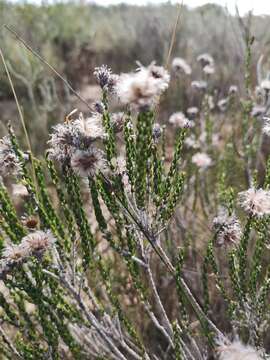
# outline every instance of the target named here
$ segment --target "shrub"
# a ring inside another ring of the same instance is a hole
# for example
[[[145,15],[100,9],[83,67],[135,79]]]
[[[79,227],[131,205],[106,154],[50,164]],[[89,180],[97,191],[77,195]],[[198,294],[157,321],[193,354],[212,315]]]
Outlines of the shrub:
[[[262,81],[255,95],[250,77],[251,38],[247,37],[247,50],[245,96],[241,98],[235,86],[230,87],[225,99],[216,99],[211,88],[211,77],[215,69],[214,59],[206,53],[198,58],[201,78],[195,78],[191,83],[197,107],[183,108],[171,117],[169,124],[174,130],[170,131],[156,122],[160,97],[169,86],[170,75],[167,70],[152,63],[147,67],[141,66],[134,72],[117,76],[106,66],[95,69],[94,75],[102,90],[102,99],[95,106],[96,112],[87,117],[74,111],[61,123],[52,128],[45,157],[40,160],[20,146],[12,128],[0,144],[1,260],[0,264],[1,350],[4,357],[27,359],[90,359],[264,359],[268,350],[269,292],[268,239],[270,204],[270,165],[269,160],[264,173],[258,173],[268,121],[263,130],[254,117],[254,106],[261,106],[261,118],[268,117],[269,91],[267,80]],[[118,97],[123,113],[110,113],[110,100]],[[178,66],[170,76],[189,76],[178,73]],[[175,134],[173,147],[171,133]],[[169,88],[167,97],[173,89]]]

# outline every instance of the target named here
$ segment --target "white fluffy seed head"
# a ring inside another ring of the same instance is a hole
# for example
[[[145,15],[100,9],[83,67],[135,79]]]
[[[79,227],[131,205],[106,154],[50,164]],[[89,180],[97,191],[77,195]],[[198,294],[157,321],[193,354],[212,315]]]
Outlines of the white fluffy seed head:
[[[197,90],[205,90],[207,87],[207,82],[203,80],[194,80],[196,81],[192,81],[191,84],[192,87]]]
[[[102,125],[102,114],[98,113],[94,113],[91,117],[84,118],[83,114],[81,112],[78,119],[74,120],[75,121],[71,125],[81,134],[82,138],[85,138],[87,143],[87,138],[89,143],[97,139],[104,139],[106,136],[105,132]]]
[[[21,244],[9,244],[4,247],[1,258],[0,263],[0,272],[3,277],[10,273],[14,267],[23,263],[27,261],[29,257],[34,256],[40,258],[47,251],[53,246],[56,240],[50,231],[43,231],[39,230],[28,234],[22,238]]]
[[[71,159],[71,166],[78,175],[82,177],[94,177],[99,171],[103,173],[107,171],[107,165],[104,154],[102,151],[92,146],[86,150],[77,150],[72,154]]]
[[[238,194],[238,198],[240,206],[248,213],[253,216],[261,217],[265,215],[270,215],[270,191],[264,190],[260,188],[261,189],[256,189],[252,187],[246,191],[241,192]]]
[[[192,163],[193,163],[199,168],[203,170],[204,169],[208,168],[212,164],[212,160],[206,153],[198,152],[192,156]]]
[[[219,100],[217,104],[218,107],[221,112],[225,112],[228,108],[229,100],[228,98],[224,98],[224,99]]]
[[[194,119],[199,112],[199,109],[196,107],[190,107],[187,109],[187,113],[189,117],[189,118]]]
[[[115,132],[115,133],[119,133],[123,130],[126,119],[125,113],[121,112],[116,112],[118,113],[114,113],[111,115],[111,119],[112,127]]]
[[[215,73],[215,69],[213,65],[207,65],[203,67],[203,72],[207,75],[211,75]]]
[[[116,87],[116,92],[118,95],[120,102],[125,105],[130,104],[138,108],[146,108],[151,107],[158,101],[158,97],[168,88],[170,77],[168,72],[162,67],[156,66],[155,63],[151,63],[148,67],[140,66],[136,72],[125,74],[120,75],[120,77]]]
[[[206,53],[202,53],[204,54],[200,54],[197,58],[197,61],[201,64],[203,68],[206,66],[212,66],[213,68],[214,64],[214,60],[213,58],[210,54]]]
[[[173,59],[172,64],[172,69],[176,74],[183,73],[187,75],[190,75],[192,72],[192,70],[189,64],[183,58],[177,57]]]
[[[231,85],[229,88],[228,93],[229,95],[233,95],[238,93],[238,87],[235,85]]]
[[[88,148],[92,143],[99,139],[104,139],[106,135],[102,125],[102,115],[98,113],[94,113],[91,117],[85,118],[81,113],[76,120],[68,122],[63,124],[59,124],[53,127],[53,131],[48,142],[50,145],[49,153],[49,157],[62,163],[70,159],[73,153],[78,149],[84,148]]]
[[[181,128],[192,127],[193,124],[186,117],[183,112],[179,112],[172,114],[169,119],[169,123],[173,125],[173,126],[177,128]]]
[[[234,214],[229,215],[227,209],[221,208],[217,216],[213,220],[213,228],[216,233],[216,238],[215,245],[218,246],[228,245],[235,244],[239,243],[242,235],[242,231],[241,226],[239,221]]]
[[[45,231],[37,230],[37,231],[30,233],[22,239],[20,246],[22,248],[27,252],[34,255],[38,254],[42,254],[51,248],[54,244],[56,240],[55,239],[53,235],[50,231]]]
[[[13,264],[22,262],[23,260],[29,256],[29,251],[20,245],[12,244],[8,245],[6,245],[2,253],[2,257],[8,265],[9,264]]]

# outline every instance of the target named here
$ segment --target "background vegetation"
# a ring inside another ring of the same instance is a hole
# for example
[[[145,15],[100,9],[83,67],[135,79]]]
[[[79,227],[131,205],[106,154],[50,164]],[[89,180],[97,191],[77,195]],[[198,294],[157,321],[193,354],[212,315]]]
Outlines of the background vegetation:
[[[105,63],[116,72],[124,72],[134,68],[136,59],[145,65],[156,59],[158,64],[165,64],[168,52],[176,10],[176,6],[170,4],[142,7],[122,5],[108,8],[71,2],[37,6],[32,4],[0,2],[0,24],[7,24],[13,27],[19,34],[69,81],[90,103],[99,96],[92,74],[95,67]],[[231,84],[236,84],[243,90],[243,71],[245,47],[245,40],[239,19],[229,16],[225,9],[215,5],[207,5],[191,10],[183,7],[179,28],[177,32],[172,57],[177,56],[185,58],[190,64],[195,63],[196,56],[204,52],[210,53],[215,58],[217,70],[213,80],[213,86],[219,97],[223,96]],[[1,46],[8,62],[16,90],[23,104],[24,111],[28,119],[27,127],[36,134],[34,147],[37,152],[41,151],[47,129],[75,107],[79,106],[84,111],[83,104],[78,104],[59,80],[30,53],[23,48],[6,30],[1,29],[0,36]],[[269,51],[269,34],[268,27],[269,17],[252,17],[250,30],[255,39],[253,45],[253,82],[256,81],[256,64],[261,54],[265,54],[266,64]],[[17,115],[11,93],[2,64],[0,64],[0,108],[2,133],[7,120],[14,120],[14,124],[18,123],[15,119]],[[190,96],[186,84],[180,84],[180,91],[170,94],[170,100],[166,102],[166,109],[177,110]],[[197,67],[191,76],[194,80],[199,74]],[[165,112],[163,121],[167,121]]]

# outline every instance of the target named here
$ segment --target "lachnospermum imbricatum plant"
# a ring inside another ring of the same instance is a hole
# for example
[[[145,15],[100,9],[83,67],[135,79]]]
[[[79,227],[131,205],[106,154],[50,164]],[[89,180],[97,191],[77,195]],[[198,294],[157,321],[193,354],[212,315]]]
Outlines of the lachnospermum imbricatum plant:
[[[203,79],[194,79],[191,83],[200,101],[192,106],[174,113],[167,123],[160,124],[156,105],[166,90],[172,91],[169,71],[153,62],[148,67],[140,65],[134,72],[117,76],[106,66],[95,69],[95,76],[102,90],[102,98],[96,103],[92,114],[84,115],[74,111],[61,123],[52,128],[45,157],[39,160],[21,148],[12,128],[0,144],[0,169],[1,173],[0,196],[0,277],[1,281],[0,296],[0,346],[3,358],[12,359],[139,359],[222,359],[266,359],[268,347],[270,270],[268,250],[270,162],[266,166],[265,176],[259,177],[256,160],[261,153],[262,129],[255,123],[250,106],[254,96],[249,82],[247,96],[241,99],[236,87],[229,91],[225,102],[213,97],[211,77],[215,70],[214,59],[207,53],[198,57]],[[242,105],[239,121],[243,119],[246,132],[235,140],[236,127],[234,121],[227,121],[225,114],[235,110],[235,103]],[[184,66],[181,76],[191,76],[191,67],[178,59],[173,62],[172,77]],[[118,98],[122,113],[113,113],[110,109],[111,97]],[[266,117],[268,107],[268,91],[264,96]]]

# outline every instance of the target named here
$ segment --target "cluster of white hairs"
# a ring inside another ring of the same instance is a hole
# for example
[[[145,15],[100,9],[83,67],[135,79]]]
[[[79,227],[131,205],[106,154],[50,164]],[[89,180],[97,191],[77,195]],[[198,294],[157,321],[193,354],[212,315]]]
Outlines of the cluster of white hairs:
[[[90,117],[86,118],[80,113],[78,118],[74,120],[68,120],[63,124],[59,124],[53,127],[53,132],[49,141],[50,146],[49,153],[50,157],[54,159],[59,161],[63,161],[69,158],[75,150],[80,149],[84,149],[92,145],[96,140],[105,138],[105,133],[102,126],[102,115],[97,113]]]
[[[104,155],[103,151],[95,147],[91,146],[85,150],[77,150],[72,154],[71,159],[71,166],[75,172],[82,177],[94,177],[100,170],[103,174],[107,169],[107,164]]]
[[[239,202],[242,208],[249,214],[253,216],[260,217],[270,214],[270,191],[262,189],[263,188],[257,189],[251,186],[251,188],[238,194],[239,200]]]
[[[201,54],[197,57],[197,61],[201,64],[203,73],[207,76],[211,75],[215,73],[215,63],[213,58],[210,54],[206,53],[202,54]],[[172,68],[173,72],[177,75],[182,74],[180,73],[187,75],[191,75],[192,71],[192,67],[188,64],[186,60],[180,57],[177,57],[173,59],[172,64]]]
[[[199,169],[203,170],[207,168],[212,165],[212,161],[210,157],[205,153],[201,152],[200,152],[193,154],[191,161],[192,159],[192,163],[194,163]]]
[[[175,71],[176,75],[178,75],[182,73],[187,74],[185,75],[190,75],[192,72],[191,66],[187,63],[185,59],[178,57],[177,57],[173,59],[172,64],[172,69],[174,73]]]
[[[204,53],[197,56],[197,61],[201,66],[201,70],[202,74],[201,79],[195,79],[191,81],[190,85],[194,90],[202,92],[204,95],[204,102],[208,107],[210,111],[216,109],[222,113],[227,111],[230,103],[230,99],[235,96],[238,92],[238,87],[235,85],[231,85],[227,93],[226,97],[218,100],[214,100],[214,96],[206,92],[209,87],[209,82],[210,78],[215,72],[215,62],[212,56],[208,53]],[[185,76],[189,79],[192,72],[191,66],[187,63],[185,59],[178,57],[173,59],[171,66],[172,68],[172,74],[178,76]],[[199,111],[198,107],[192,107],[189,109],[187,109],[186,114],[187,119],[192,120],[196,117]],[[179,122],[179,127],[182,127],[182,121]],[[174,125],[177,126],[177,120]],[[176,113],[179,114],[180,112]]]
[[[205,74],[210,75],[214,73],[215,71],[215,63],[213,58],[210,54],[206,53],[202,53],[204,54],[200,54],[197,58],[197,61],[200,63]]]
[[[116,112],[118,113],[113,113],[111,116],[111,124],[113,129],[115,133],[119,133],[123,131],[126,116],[124,112]]]
[[[217,216],[213,220],[213,228],[216,233],[215,246],[231,245],[232,244],[237,245],[240,240],[242,235],[242,231],[240,223],[235,214],[229,214],[227,209],[221,208]]]
[[[63,164],[69,161],[75,172],[84,177],[93,176],[100,170],[105,170],[106,166],[105,157],[103,151],[96,146],[97,141],[107,137],[102,125],[102,115],[98,113],[95,113],[86,119],[81,113],[78,118],[74,120],[68,120],[63,124],[59,124],[54,127],[49,142],[50,147],[48,151],[51,158],[56,160]]]
[[[187,118],[184,114],[183,112],[179,112],[172,114],[169,119],[169,123],[173,125],[174,127],[179,128],[183,128],[190,127],[194,126],[194,123]]]
[[[29,257],[34,256],[38,258],[40,257],[55,244],[55,239],[51,231],[46,231],[38,230],[27,234],[29,235],[24,236],[19,244],[10,244],[5,246],[2,252],[2,258],[0,264],[0,271],[2,276],[9,272],[9,269],[13,268],[17,264],[27,261]]]
[[[147,67],[140,65],[136,72],[125,74],[121,74],[116,84],[116,92],[118,96],[121,103],[125,105],[131,105],[137,108],[143,109],[147,109],[153,107],[157,102],[160,96],[168,87],[170,79],[170,76],[167,70],[160,66],[155,65],[155,61]]]
[[[18,159],[12,147],[12,145],[9,137],[5,135],[0,141],[0,175],[3,176],[9,175],[13,175],[15,176],[20,174],[22,169],[21,164]]]

